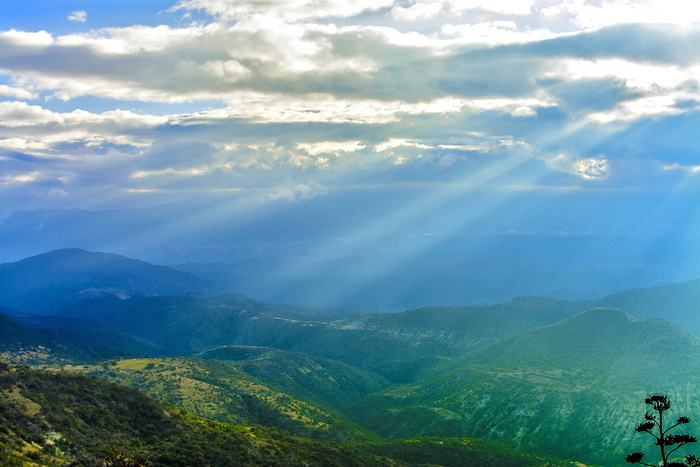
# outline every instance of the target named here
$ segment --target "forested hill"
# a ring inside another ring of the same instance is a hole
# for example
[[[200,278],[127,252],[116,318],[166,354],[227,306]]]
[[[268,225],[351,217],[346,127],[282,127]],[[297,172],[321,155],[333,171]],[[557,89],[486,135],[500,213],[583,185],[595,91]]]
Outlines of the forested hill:
[[[26,367],[11,367],[0,363],[0,464],[6,467],[33,465],[56,467],[65,465],[91,467],[104,456],[105,450],[114,449],[131,459],[148,459],[150,467],[305,466],[371,466],[382,467],[418,465],[436,465],[470,467],[484,466],[539,467],[582,467],[577,463],[559,461],[523,454],[501,445],[484,441],[463,439],[433,439],[386,442],[340,443],[318,442],[292,436],[278,430],[225,424],[196,417],[171,405],[155,401],[135,390],[87,376],[32,370]]]

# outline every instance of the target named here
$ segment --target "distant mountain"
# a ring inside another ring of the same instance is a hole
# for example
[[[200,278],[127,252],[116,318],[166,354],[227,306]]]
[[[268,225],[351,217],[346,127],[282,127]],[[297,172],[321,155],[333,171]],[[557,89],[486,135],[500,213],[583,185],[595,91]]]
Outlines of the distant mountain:
[[[32,257],[13,263],[0,264],[0,305],[16,309],[22,312],[37,314],[50,314],[64,307],[83,299],[107,296],[126,298],[136,295],[182,294],[194,291],[208,291],[212,289],[213,284],[190,274],[113,254],[88,252],[80,249],[62,249]]]
[[[446,362],[429,376],[415,384],[391,388],[382,395],[373,395],[355,405],[351,413],[367,427],[386,436],[402,438],[409,436],[461,436],[480,437],[506,443],[518,448],[610,466],[623,466],[625,454],[644,447],[646,440],[633,430],[646,409],[642,401],[651,393],[669,394],[674,402],[674,414],[700,414],[700,402],[695,396],[700,390],[700,341],[677,326],[662,320],[636,320],[619,310],[593,309],[552,325],[525,331]]]
[[[486,239],[462,239],[468,246],[457,244],[451,252],[446,245],[440,245],[437,252],[432,251],[435,245],[418,245],[404,254],[396,254],[389,245],[385,251],[375,251],[319,261],[282,258],[258,258],[230,264],[171,264],[172,268],[224,284],[229,289],[273,303],[296,303],[320,308],[341,306],[367,308],[385,312],[395,312],[425,306],[485,305],[507,301],[520,296],[544,296],[572,300],[583,300],[602,296],[642,285],[654,285],[689,279],[688,275],[663,270],[662,266],[651,268],[629,266],[632,262],[622,258],[620,263],[601,264],[598,258],[572,259],[574,252],[614,249],[612,241],[586,238],[555,238],[543,235],[530,237],[513,235]]]
[[[430,307],[393,314],[363,313],[339,319],[300,313],[297,307],[271,306],[229,295],[210,297],[198,293],[184,296],[133,297],[124,301],[106,298],[80,302],[61,311],[59,317],[98,320],[103,329],[126,335],[144,344],[143,350],[151,355],[189,355],[226,345],[242,345],[268,347],[325,357],[378,373],[396,382],[412,381],[447,356],[455,356],[496,341],[521,330],[556,322],[580,311],[580,305],[553,299],[525,298],[489,307]],[[52,319],[55,331],[67,336],[76,336],[75,327],[69,335],[63,326]],[[90,336],[90,321],[83,321],[86,326],[80,343],[88,343]],[[105,346],[109,339],[100,339],[95,342]],[[126,350],[134,348],[117,347]]]
[[[700,338],[700,279],[680,283],[648,288],[637,288],[611,295],[595,301],[587,302],[592,306],[620,308],[638,318],[662,318],[676,323],[694,335]]]
[[[481,305],[504,302],[518,296],[541,295],[573,300],[594,298],[635,287],[673,283],[700,277],[700,266],[696,260],[700,247],[694,235],[666,235],[649,250],[650,239],[634,234],[629,236],[565,235],[543,233],[526,227],[513,230],[510,217],[489,220],[490,228],[478,224],[466,231],[446,227],[444,219],[461,219],[466,205],[456,201],[438,211],[423,213],[425,218],[402,223],[381,222],[382,228],[356,231],[359,227],[376,225],[376,219],[388,219],[407,208],[405,197],[360,195],[356,190],[343,190],[312,199],[260,203],[252,210],[233,193],[221,198],[130,209],[95,211],[63,209],[15,212],[0,222],[0,261],[13,261],[60,248],[74,247],[92,251],[112,252],[158,264],[163,264],[196,274],[206,268],[208,279],[224,283],[227,291],[235,291],[275,304],[293,303],[322,308],[344,306],[396,311],[427,305]]]

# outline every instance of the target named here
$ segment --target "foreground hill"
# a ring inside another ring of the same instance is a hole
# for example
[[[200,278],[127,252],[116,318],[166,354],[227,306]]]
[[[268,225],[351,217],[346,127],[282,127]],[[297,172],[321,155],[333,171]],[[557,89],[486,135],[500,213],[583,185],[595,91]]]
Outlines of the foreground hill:
[[[341,363],[301,354],[292,354],[278,350],[257,348],[228,348],[226,353],[248,354],[233,361],[175,358],[137,358],[115,360],[99,365],[82,365],[66,368],[138,389],[156,399],[171,403],[196,415],[218,421],[237,424],[276,427],[303,437],[322,440],[370,439],[377,436],[340,416],[340,411],[348,405],[386,387],[387,383],[377,376]]]
[[[153,466],[223,466],[260,465],[282,466],[314,464],[337,465],[396,465],[392,462],[347,446],[318,443],[260,428],[241,427],[200,419],[172,406],[157,402],[137,391],[89,377],[47,372],[37,372],[23,368],[0,372],[1,397],[0,414],[2,451],[9,458],[4,466],[13,458],[36,462],[44,466],[64,465],[67,460],[71,465],[92,466],[100,457],[101,451],[113,444],[132,456],[147,456]]]
[[[507,465],[514,467],[572,467],[577,464],[528,455],[492,443],[463,439],[433,440],[412,440],[389,443],[378,442],[357,444],[316,442],[292,436],[276,430],[231,425],[198,418],[170,405],[155,401],[137,391],[91,377],[51,372],[37,372],[24,367],[9,368],[1,367],[0,373],[0,462],[7,467],[26,465],[59,466],[92,466],[102,457],[104,450],[114,447],[132,457],[147,457],[153,467],[168,466],[196,467],[203,466],[386,466],[419,465],[416,460],[428,458],[430,465],[495,467]]]
[[[109,295],[125,298],[135,295],[183,294],[193,291],[207,291],[212,289],[213,284],[190,274],[113,254],[88,252],[80,249],[62,249],[28,258],[15,263],[0,264],[0,305],[16,309],[22,312],[37,314],[50,314],[81,299]]]
[[[612,466],[624,465],[624,454],[644,447],[646,440],[633,430],[644,409],[643,398],[652,393],[670,394],[678,414],[700,414],[700,401],[694,397],[700,390],[700,341],[673,324],[659,320],[636,320],[619,310],[595,309],[549,326],[528,330],[444,363],[432,376],[414,384],[392,388],[379,395],[371,396],[355,405],[351,413],[367,427],[389,437],[426,436],[461,436],[480,437],[506,443],[518,448]]]

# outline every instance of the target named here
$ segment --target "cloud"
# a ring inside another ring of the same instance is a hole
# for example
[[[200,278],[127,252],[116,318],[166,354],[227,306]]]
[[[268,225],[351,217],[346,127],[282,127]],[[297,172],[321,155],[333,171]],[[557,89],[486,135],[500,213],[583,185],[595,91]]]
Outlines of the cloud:
[[[83,10],[79,10],[81,11],[73,11],[68,17],[69,20],[84,23],[87,21],[87,12]]]
[[[277,200],[284,199],[289,200],[308,199],[325,196],[327,195],[327,189],[313,181],[307,184],[298,184],[291,188],[287,189],[280,189],[273,192],[268,195],[268,199],[273,200]]]
[[[700,97],[700,33],[691,23],[695,10],[682,19],[679,3],[658,17],[670,24],[646,22],[661,4],[655,1],[560,2],[427,0],[423,1],[312,0],[253,1],[185,0],[159,18],[174,19],[168,24],[102,28],[79,32],[0,30],[0,167],[14,186],[36,187],[36,196],[49,196],[44,183],[59,183],[65,200],[80,203],[80,193],[104,192],[172,196],[219,190],[261,190],[266,198],[302,199],[324,193],[311,179],[326,187],[408,182],[429,184],[469,171],[473,179],[530,186],[578,184],[585,186],[619,183],[642,151],[651,162],[639,169],[658,177],[659,165],[691,167],[691,138],[680,138],[687,149],[661,153],[655,140],[680,140],[669,122],[694,122]],[[608,6],[615,22],[602,15]]]
[[[217,0],[182,0],[172,8],[176,11],[180,9],[191,10],[202,10],[215,17],[225,20],[235,20],[251,16],[259,15],[262,11],[266,15],[278,17],[293,21],[308,20],[322,18],[344,18],[356,16],[366,11],[375,11],[390,6],[394,0],[281,0],[266,3],[262,9],[259,1],[253,0],[240,0],[233,2],[229,2]]]
[[[38,95],[37,93],[25,88],[20,88],[12,86],[4,85],[0,85],[0,96],[5,97],[9,97],[15,99],[28,100],[37,99]]]
[[[673,164],[669,165],[665,165],[661,167],[663,171],[679,171],[686,172],[691,174],[695,174],[700,173],[700,165],[685,166],[678,164]]]
[[[322,154],[331,154],[339,157],[344,154],[358,151],[364,148],[366,146],[359,141],[319,141],[321,142],[305,143],[297,143],[297,147],[303,150],[312,156],[316,156]]]
[[[605,156],[601,155],[595,157],[585,158],[577,158],[564,154],[560,154],[547,160],[547,164],[551,167],[577,176],[586,180],[597,180],[605,178],[609,175],[611,170],[609,162]]]

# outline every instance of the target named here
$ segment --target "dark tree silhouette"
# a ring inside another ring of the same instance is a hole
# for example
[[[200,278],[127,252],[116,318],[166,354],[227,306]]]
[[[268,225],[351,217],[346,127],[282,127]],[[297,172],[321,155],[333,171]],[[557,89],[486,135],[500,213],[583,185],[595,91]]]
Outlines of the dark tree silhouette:
[[[125,455],[122,451],[118,450],[115,446],[111,445],[103,450],[102,461],[95,464],[95,467],[147,467],[151,465],[147,458],[131,458]]]
[[[651,467],[700,467],[700,460],[692,455],[685,456],[685,461],[669,461],[671,454],[681,447],[687,444],[697,442],[697,438],[687,434],[672,434],[668,432],[679,426],[690,422],[690,418],[683,416],[679,417],[674,423],[667,427],[664,426],[664,412],[671,408],[671,403],[666,395],[653,395],[645,399],[645,403],[652,406],[653,412],[647,412],[644,416],[645,421],[639,424],[636,428],[637,432],[650,434],[655,440],[654,444],[658,446],[661,458],[661,464],[653,464],[642,462],[645,453],[637,451],[626,456],[626,462],[635,463]]]

